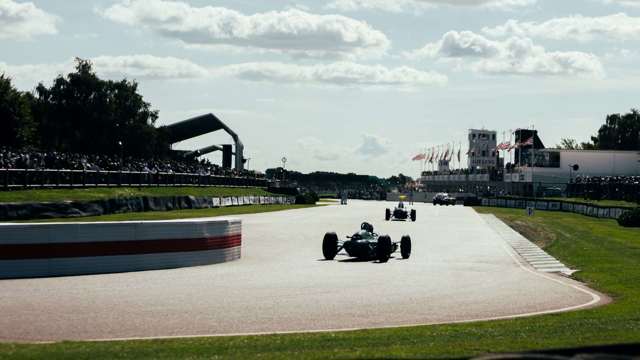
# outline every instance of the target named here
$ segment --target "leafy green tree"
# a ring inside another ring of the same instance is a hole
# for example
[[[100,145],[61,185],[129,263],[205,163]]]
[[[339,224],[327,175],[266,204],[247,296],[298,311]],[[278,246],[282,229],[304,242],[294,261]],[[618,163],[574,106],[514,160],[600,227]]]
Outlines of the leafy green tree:
[[[34,124],[30,108],[32,99],[31,95],[27,93],[23,93],[14,88],[11,82],[11,79],[3,74],[0,74],[0,146],[6,146],[16,148],[34,145]]]
[[[76,70],[65,77],[60,74],[49,88],[40,83],[36,89],[36,97],[33,108],[33,113],[37,122],[42,148],[50,150],[89,153],[101,153],[131,156],[149,157],[168,150],[168,145],[160,132],[154,126],[158,115],[138,92],[138,86],[136,82],[124,80],[118,82],[102,80],[93,72],[91,61],[76,59]]]
[[[578,150],[582,149],[582,148],[581,144],[578,144],[576,140],[572,138],[562,138],[560,144],[559,144],[555,146],[559,149],[572,150]]]
[[[640,112],[636,109],[632,109],[631,112],[623,115],[617,114],[608,115],[605,123],[599,130],[597,136],[593,136],[591,139],[593,143],[593,148],[603,150],[640,150]]]

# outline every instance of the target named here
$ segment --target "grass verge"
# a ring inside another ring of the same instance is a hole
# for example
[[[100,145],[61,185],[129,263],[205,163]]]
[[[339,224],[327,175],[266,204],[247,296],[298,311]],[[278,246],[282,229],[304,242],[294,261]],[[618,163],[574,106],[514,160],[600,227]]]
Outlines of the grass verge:
[[[157,220],[170,220],[209,217],[238,215],[270,212],[308,208],[323,205],[248,205],[244,206],[237,206],[206,209],[195,209],[170,211],[133,213],[113,214],[100,216],[73,218],[66,218],[54,219],[21,221],[21,222],[32,223],[55,222],[95,222],[132,221]]]
[[[553,197],[546,199],[552,200],[556,200],[594,205],[616,207],[629,207],[631,208],[640,206],[639,204],[622,200],[594,200],[579,198],[559,198]]]
[[[523,210],[511,209],[479,208],[479,212],[492,213],[526,234],[533,240],[546,246],[546,250],[567,264],[582,270],[576,276],[596,289],[611,295],[615,300],[611,305],[582,311],[508,320],[459,324],[329,333],[203,338],[113,342],[67,342],[48,344],[0,344],[0,358],[30,359],[35,358],[57,359],[62,358],[87,359],[161,359],[258,358],[262,359],[393,358],[461,358],[490,353],[523,351],[640,342],[640,235],[640,229],[620,228],[615,221],[591,218],[575,214],[538,211],[534,217],[527,217]]]
[[[225,187],[153,187],[146,188],[128,187],[118,187],[116,188],[95,188],[73,189],[49,189],[27,190],[5,191],[0,192],[0,203],[5,202],[49,202],[74,201],[87,201],[113,198],[147,196],[153,197],[174,196],[265,196],[274,195],[261,188],[253,187],[247,188]]]

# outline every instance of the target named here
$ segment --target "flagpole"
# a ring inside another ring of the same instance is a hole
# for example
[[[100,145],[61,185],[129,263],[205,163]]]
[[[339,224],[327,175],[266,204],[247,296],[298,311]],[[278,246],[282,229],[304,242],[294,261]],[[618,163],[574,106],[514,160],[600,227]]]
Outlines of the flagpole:
[[[513,129],[510,129],[510,146],[513,146]],[[510,158],[509,162],[513,165],[513,154],[510,150],[509,152]]]
[[[532,166],[531,170],[532,180],[532,187],[534,200],[535,202],[536,196],[536,188],[534,179],[535,163],[535,125],[532,125],[532,136],[533,140],[532,149]]]

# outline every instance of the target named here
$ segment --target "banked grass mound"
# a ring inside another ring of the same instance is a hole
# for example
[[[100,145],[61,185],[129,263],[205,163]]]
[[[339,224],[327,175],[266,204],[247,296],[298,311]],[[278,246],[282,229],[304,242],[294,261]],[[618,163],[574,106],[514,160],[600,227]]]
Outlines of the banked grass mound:
[[[124,213],[213,208],[224,205],[267,204],[287,204],[294,201],[293,197],[274,196],[263,189],[259,188],[182,187],[184,188],[107,188],[101,189],[55,190],[34,190],[0,193],[0,196],[14,200],[24,200],[19,202],[0,202],[0,221],[14,221],[38,219],[67,218],[77,218]]]
[[[547,251],[563,262],[581,270],[574,276],[592,287],[613,296],[614,302],[606,306],[582,311],[508,320],[459,324],[329,333],[203,338],[113,342],[68,342],[49,344],[0,344],[0,358],[97,359],[169,359],[250,358],[273,359],[382,358],[464,358],[488,353],[515,352],[612,344],[640,343],[640,229],[621,228],[614,220],[604,220],[575,214],[538,211],[534,217],[527,217],[522,209],[479,208],[478,212],[493,213],[537,243],[544,245]]]
[[[275,195],[262,188],[250,187],[251,188],[231,187],[143,187],[139,188],[135,187],[115,187],[113,188],[56,189],[21,190],[11,191],[0,191],[0,203],[29,203],[50,202],[73,201],[86,201],[110,199],[140,197],[160,197],[177,196],[214,197],[237,196],[270,196]]]
[[[130,213],[83,217],[79,218],[67,218],[45,219],[22,221],[21,222],[35,223],[50,222],[101,222],[124,221],[140,221],[171,220],[210,217],[239,215],[301,209],[317,206],[316,205],[276,204],[274,205],[251,205],[228,207],[201,209],[180,210],[157,212],[150,212]]]

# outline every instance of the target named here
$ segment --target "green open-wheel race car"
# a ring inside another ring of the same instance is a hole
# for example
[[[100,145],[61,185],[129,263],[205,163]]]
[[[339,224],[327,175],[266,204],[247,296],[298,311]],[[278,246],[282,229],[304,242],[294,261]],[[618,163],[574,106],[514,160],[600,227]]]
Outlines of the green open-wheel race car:
[[[400,242],[392,242],[390,236],[386,235],[378,235],[371,224],[365,222],[361,224],[360,230],[351,236],[347,236],[347,240],[341,242],[335,232],[327,232],[323,239],[322,249],[325,260],[333,260],[338,253],[343,249],[351,257],[368,260],[377,260],[381,262],[387,262],[393,253],[400,249],[401,255],[403,259],[409,259],[411,252],[411,239],[409,235],[403,235]]]

